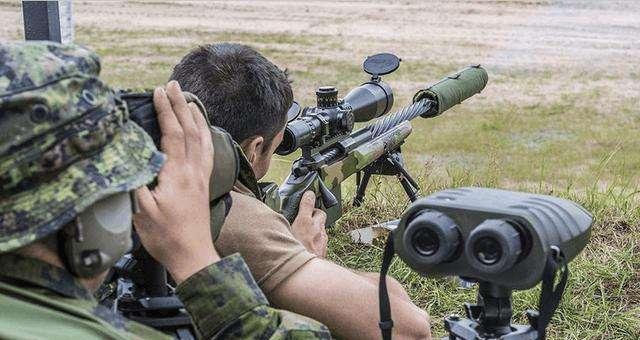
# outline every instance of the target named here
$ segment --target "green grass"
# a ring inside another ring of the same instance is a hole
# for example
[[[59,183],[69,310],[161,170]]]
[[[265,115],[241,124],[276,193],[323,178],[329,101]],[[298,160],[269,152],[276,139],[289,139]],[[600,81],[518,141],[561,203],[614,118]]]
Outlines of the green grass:
[[[590,244],[570,265],[571,275],[564,298],[551,324],[549,339],[640,339],[640,121],[638,93],[622,97],[616,84],[639,80],[639,73],[614,70],[586,70],[582,67],[549,66],[542,69],[530,67],[502,67],[489,65],[489,84],[483,93],[434,119],[413,121],[414,131],[403,148],[408,169],[418,177],[423,195],[448,187],[468,185],[488,186],[557,195],[578,201],[594,214],[596,219]],[[292,75],[295,96],[301,103],[312,104],[315,87],[334,83],[343,94],[366,79],[359,64],[365,56],[330,52],[351,50],[351,42],[341,36],[303,35],[233,32],[217,33],[204,30],[136,30],[129,28],[114,30],[81,26],[77,30],[77,41],[95,49],[103,58],[103,76],[109,83],[125,88],[149,88],[166,82],[172,67],[189,49],[201,43],[231,41],[251,44]],[[340,264],[362,270],[379,271],[382,241],[377,239],[373,246],[351,244],[345,231],[398,217],[406,206],[400,187],[393,178],[374,179],[363,207],[346,209],[344,216],[330,232],[330,259]],[[415,302],[431,314],[435,334],[443,335],[441,317],[454,312],[462,315],[462,303],[476,298],[474,289],[461,289],[452,278],[423,278],[396,260],[390,273],[404,285]],[[421,86],[463,66],[449,61],[446,54],[423,60],[406,58],[397,72],[385,78],[396,90],[396,109],[406,104]],[[515,322],[524,323],[523,310],[536,307],[539,289],[514,294]],[[286,175],[294,156],[275,159],[269,177],[280,182]],[[460,43],[454,47],[487,50],[487,45]],[[353,197],[354,185],[350,180],[345,186],[345,198]],[[2,1],[4,9],[14,10],[15,3]],[[14,38],[19,39],[21,34],[17,29]],[[386,43],[378,40],[376,47]]]
[[[578,92],[570,86],[548,95],[540,90],[569,78],[586,77],[582,72],[569,70],[561,76],[554,70],[489,70],[490,82],[484,93],[437,118],[413,121],[414,131],[403,148],[408,169],[418,176],[423,195],[447,187],[467,185],[488,186],[553,194],[577,200],[594,213],[596,219],[590,244],[570,265],[571,277],[564,298],[550,326],[550,339],[633,339],[640,336],[640,215],[638,211],[640,155],[640,117],[637,113],[637,98],[607,101],[607,106],[602,105],[603,98],[616,98],[612,88],[596,84]],[[166,80],[172,67],[188,49],[201,42],[232,41],[253,45],[291,74],[296,97],[301,103],[313,104],[313,89],[319,85],[334,84],[344,93],[364,80],[359,63],[363,56],[346,59],[327,57],[318,46],[324,44],[337,49],[346,47],[345,41],[324,36],[291,36],[283,34],[216,33],[192,31],[109,31],[80,27],[77,39],[95,48],[104,58],[104,75],[109,82],[124,87],[143,88],[161,84]],[[330,230],[330,259],[342,265],[360,270],[379,271],[382,241],[377,239],[373,246],[352,244],[345,231],[398,217],[406,206],[405,200],[389,199],[403,196],[399,186],[393,178],[373,180],[365,206],[356,209],[348,208],[336,227]],[[461,289],[453,278],[423,278],[396,260],[390,273],[404,285],[415,302],[433,317],[434,334],[443,334],[441,317],[453,312],[463,314],[462,303],[475,300],[475,289]],[[405,60],[398,72],[386,78],[396,89],[396,109],[407,102],[420,86],[464,65],[455,65],[442,58],[443,62]],[[515,322],[524,323],[523,310],[536,307],[539,289],[514,293]],[[275,158],[269,177],[280,182],[288,172],[293,156]],[[492,91],[492,86],[502,89],[519,88],[521,92],[533,93],[534,99],[510,98],[510,92]],[[152,39],[157,36],[181,38],[178,43],[154,43]],[[608,74],[586,74],[594,82],[616,76]],[[345,198],[353,197],[354,185],[350,181],[345,186]]]

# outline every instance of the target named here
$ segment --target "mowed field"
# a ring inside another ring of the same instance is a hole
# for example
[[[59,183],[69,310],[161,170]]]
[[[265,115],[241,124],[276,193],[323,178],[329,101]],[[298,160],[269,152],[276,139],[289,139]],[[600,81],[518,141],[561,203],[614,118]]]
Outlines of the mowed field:
[[[408,169],[419,178],[423,195],[447,187],[474,185],[549,193],[577,200],[594,213],[596,220],[590,245],[570,266],[571,272],[567,289],[549,330],[551,339],[640,339],[640,52],[640,1],[296,1],[190,1],[172,2],[112,1],[74,1],[76,41],[95,49],[103,58],[103,76],[109,83],[125,88],[149,88],[166,82],[172,67],[188,50],[200,44],[228,41],[250,44],[291,74],[296,99],[304,105],[313,105],[315,87],[334,84],[342,94],[367,79],[360,66],[366,55],[391,51],[403,59],[398,71],[384,78],[395,89],[396,109],[408,104],[413,94],[424,85],[469,64],[482,63],[490,75],[485,91],[435,119],[413,121],[414,131],[403,148]],[[343,219],[330,232],[330,258],[340,264],[363,270],[379,271],[382,239],[369,246],[351,244],[346,231],[399,216],[408,203],[394,178],[373,180],[363,208],[347,208]],[[441,318],[450,313],[463,314],[462,303],[475,300],[475,289],[462,289],[451,278],[422,278],[396,260],[391,274],[403,283],[417,303],[431,314],[436,335],[444,335]],[[0,0],[0,41],[23,38],[19,0]],[[524,324],[523,310],[536,307],[539,288],[514,294],[514,320]],[[282,181],[294,156],[275,159],[270,179]],[[344,198],[353,197],[353,184],[349,181]]]

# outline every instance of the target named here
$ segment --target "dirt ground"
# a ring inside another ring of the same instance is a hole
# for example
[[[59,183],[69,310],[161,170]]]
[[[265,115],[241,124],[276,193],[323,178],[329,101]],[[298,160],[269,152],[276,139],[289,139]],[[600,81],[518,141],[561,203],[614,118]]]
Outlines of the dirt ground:
[[[461,66],[472,63],[482,63],[490,73],[490,85],[483,93],[482,104],[515,105],[516,115],[541,105],[560,105],[568,99],[598,109],[602,119],[586,123],[584,117],[566,116],[565,121],[578,120],[587,128],[613,120],[617,124],[640,125],[640,120],[621,113],[640,101],[640,1],[425,1],[415,0],[393,1],[264,1],[108,1],[73,1],[78,41],[99,50],[104,58],[103,74],[110,81],[129,86],[148,86],[166,78],[171,66],[191,47],[217,39],[228,39],[250,43],[281,65],[293,71],[295,96],[300,100],[311,99],[314,88],[327,79],[338,79],[339,85],[352,86],[363,79],[356,74],[346,81],[332,75],[341,71],[340,65],[357,65],[364,56],[383,51],[392,51],[404,59],[399,76],[390,76],[402,80],[393,84],[397,103],[405,103],[419,86]],[[18,0],[0,0],[0,40],[22,38],[22,25]],[[562,127],[547,126],[536,134],[538,140],[553,140]],[[595,164],[612,151],[610,147],[593,157]],[[585,164],[566,164],[565,168],[582,169]],[[430,156],[419,155],[418,161],[428,161]],[[413,64],[414,73],[402,73]],[[519,138],[520,132],[515,130],[509,137]],[[303,78],[310,68],[314,68],[313,74]],[[322,60],[321,69],[312,63]],[[567,109],[585,110],[575,105]],[[616,135],[627,135],[627,131],[618,131]],[[421,129],[423,123],[416,123],[415,129]],[[131,72],[146,73],[130,77]],[[526,147],[532,141],[523,141]]]
[[[640,57],[640,1],[415,1],[263,1],[182,1],[178,4],[170,2],[107,1],[74,1],[74,19],[78,26],[100,27],[104,29],[142,30],[159,28],[219,32],[284,33],[296,35],[329,35],[354,42],[348,49],[332,52],[337,57],[348,57],[353,54],[361,55],[378,47],[395,51],[406,58],[431,59],[446,51],[447,56],[464,62],[477,57],[489,65],[508,67],[516,64],[531,67],[569,63],[603,67],[624,67]],[[16,36],[21,27],[16,0],[11,0],[0,7],[0,38],[4,40]]]
[[[442,62],[443,55],[451,63],[461,64],[478,61],[493,71],[508,69],[523,71],[535,69],[594,73],[603,72],[615,78],[619,96],[630,97],[640,92],[638,78],[640,54],[640,1],[426,1],[414,0],[392,1],[264,1],[123,1],[74,1],[74,19],[78,29],[91,28],[126,32],[151,30],[184,31],[184,35],[156,36],[146,42],[163,45],[182,44],[196,45],[203,42],[187,32],[241,32],[253,34],[285,34],[297,37],[330,36],[332,40],[343,42],[342,48],[325,47],[325,40],[301,52],[296,44],[290,44],[290,48],[303,56],[330,58],[337,60],[352,60],[379,51],[392,51],[406,60]],[[0,40],[20,38],[23,33],[18,0],[1,0],[0,5]],[[568,85],[581,90],[579,82],[571,84],[563,83],[537,88],[540,92],[552,95]],[[523,101],[538,101],[524,90],[512,94]],[[498,94],[505,88],[492,87]]]
[[[286,51],[287,47],[299,57],[299,63],[305,63],[304,57],[351,61],[379,51],[392,51],[407,61],[442,63],[443,57],[451,64],[481,63],[495,74],[503,70],[518,72],[541,70],[552,72],[561,79],[565,71],[567,78],[581,73],[605,75],[597,85],[614,87],[621,98],[636,98],[640,89],[638,80],[640,53],[640,1],[426,1],[414,0],[392,1],[270,1],[266,0],[244,1],[73,1],[74,19],[78,30],[95,29],[109,31],[130,32],[158,31],[168,33],[144,38],[146,43],[165,46],[202,44],[201,35],[189,34],[195,31],[205,34],[230,32],[254,34],[281,34],[300,38],[329,37],[329,43],[324,39],[306,46],[303,52],[296,43],[280,44],[279,48]],[[506,89],[512,92],[510,98],[525,103],[539,103],[539,95],[554,96],[561,91],[584,92],[586,85],[572,78],[571,82],[548,82],[532,89],[518,88],[519,84],[506,84],[488,87],[488,95],[503,94]],[[14,39],[22,37],[22,24],[18,0],[0,0],[0,40]],[[144,54],[145,63],[154,62],[154,56]],[[403,87],[412,88],[416,85],[404,82]],[[338,49],[330,41],[339,43]]]

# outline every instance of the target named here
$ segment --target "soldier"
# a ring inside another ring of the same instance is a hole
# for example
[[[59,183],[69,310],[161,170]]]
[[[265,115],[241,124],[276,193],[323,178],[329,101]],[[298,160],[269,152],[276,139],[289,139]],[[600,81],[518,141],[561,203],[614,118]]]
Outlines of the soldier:
[[[269,299],[275,306],[311,317],[327,325],[335,336],[346,339],[371,339],[380,337],[378,325],[378,273],[357,273],[325,259],[327,243],[324,212],[314,208],[315,200],[313,192],[306,192],[301,201],[298,215],[291,225],[285,218],[262,203],[266,198],[256,182],[267,173],[273,153],[282,139],[288,111],[293,99],[292,91],[287,75],[255,50],[241,44],[221,43],[201,46],[191,51],[175,67],[171,78],[181,83],[185,90],[194,93],[202,101],[212,123],[227,130],[244,151],[239,180],[231,194],[232,202],[230,211],[220,231],[215,246],[223,255],[238,252],[245,258],[252,273]],[[431,337],[427,314],[412,303],[402,286],[391,278],[387,278],[390,294],[395,297],[391,302],[395,325],[392,331],[395,339],[425,339]]]
[[[154,102],[163,135],[161,145],[165,154],[158,152],[149,136],[129,119],[127,109],[115,93],[98,78],[100,64],[96,54],[79,47],[48,42],[0,43],[0,338],[23,339],[96,339],[163,338],[167,336],[144,326],[124,319],[96,303],[92,296],[109,268],[131,245],[132,217],[141,241],[150,254],[168,269],[178,285],[176,291],[193,319],[200,338],[330,339],[326,327],[307,318],[269,308],[266,299],[251,276],[241,257],[237,254],[221,259],[213,246],[209,224],[208,182],[213,166],[213,147],[208,126],[196,106],[187,104],[176,81],[154,91]],[[157,176],[157,185],[152,189],[145,187]]]

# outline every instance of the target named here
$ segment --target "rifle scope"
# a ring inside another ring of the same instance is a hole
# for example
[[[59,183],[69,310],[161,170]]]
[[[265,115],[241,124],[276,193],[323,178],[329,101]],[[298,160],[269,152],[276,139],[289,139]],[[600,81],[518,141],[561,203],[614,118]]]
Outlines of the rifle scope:
[[[353,128],[354,122],[365,122],[384,115],[392,108],[394,100],[393,92],[390,86],[381,80],[380,76],[391,73],[398,68],[400,60],[394,54],[382,53],[368,57],[363,64],[363,69],[372,76],[371,80],[351,90],[342,100],[338,100],[338,92],[336,88],[331,86],[320,87],[316,92],[317,106],[305,108],[300,117],[289,122],[285,128],[283,140],[275,152],[280,155],[287,155],[302,147],[316,148],[337,137],[349,134]]]
[[[336,137],[350,133],[353,128],[354,122],[365,122],[385,114],[390,110],[393,104],[393,93],[391,87],[382,81],[371,81],[353,89],[339,102],[337,98],[338,92],[335,87],[327,86],[320,87],[316,92],[317,102],[317,107],[311,107],[305,108],[301,116],[287,124],[284,133],[283,140],[275,152],[280,155],[287,155],[302,147],[308,146],[317,147]]]

